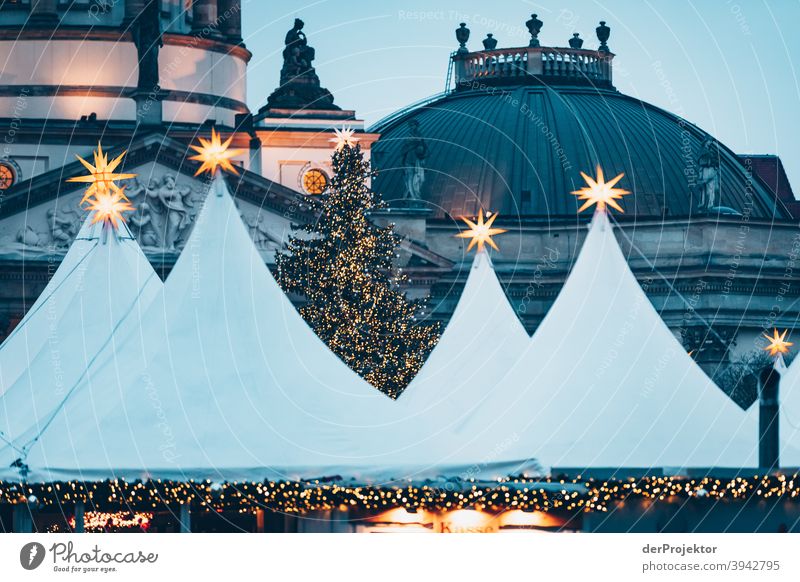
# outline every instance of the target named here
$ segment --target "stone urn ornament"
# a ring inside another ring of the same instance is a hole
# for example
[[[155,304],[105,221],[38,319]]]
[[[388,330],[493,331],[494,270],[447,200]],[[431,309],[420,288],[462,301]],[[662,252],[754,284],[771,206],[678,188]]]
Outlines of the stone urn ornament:
[[[457,40],[460,45],[457,53],[464,54],[469,52],[466,46],[467,41],[468,42],[470,34],[470,30],[466,27],[466,23],[461,22],[459,28],[455,32]]]
[[[579,37],[579,33],[573,33],[573,37],[569,39],[569,46],[573,49],[581,49],[584,41]]]
[[[482,41],[485,50],[494,50],[498,43],[497,39],[493,38],[493,34],[487,32],[487,37]]]
[[[597,38],[600,42],[600,46],[598,49],[599,52],[609,53],[610,51],[607,42],[610,36],[610,27],[606,26],[606,21],[600,21],[599,25],[596,29]]]
[[[526,25],[531,35],[531,40],[528,47],[534,48],[541,47],[538,39],[538,35],[540,32],[543,25],[542,21],[538,19],[537,14],[532,14],[531,19],[526,22]]]

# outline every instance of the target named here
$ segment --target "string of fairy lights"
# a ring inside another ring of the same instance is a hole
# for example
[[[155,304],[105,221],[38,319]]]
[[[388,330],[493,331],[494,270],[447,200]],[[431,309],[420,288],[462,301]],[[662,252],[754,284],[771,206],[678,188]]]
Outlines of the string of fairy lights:
[[[138,529],[144,531],[149,531],[154,515],[152,512],[132,512],[123,510],[111,512],[94,511],[86,512],[83,517],[83,530],[86,532],[101,532],[108,531]],[[68,519],[67,523],[73,531],[76,526],[76,517],[73,516]]]
[[[800,481],[796,473],[720,479],[710,476],[699,478],[671,476],[655,476],[617,480],[599,480],[576,477],[571,479],[514,479],[491,483],[475,481],[409,483],[384,486],[332,483],[316,481],[213,482],[208,480],[180,482],[161,480],[147,481],[59,482],[40,484],[0,483],[0,504],[25,504],[40,511],[55,511],[81,501],[100,518],[115,514],[148,513],[171,510],[180,505],[188,505],[195,510],[226,511],[246,513],[264,510],[301,515],[316,511],[338,509],[362,514],[377,513],[397,508],[437,512],[470,509],[498,512],[516,510],[567,513],[584,512],[607,512],[618,504],[643,500],[671,503],[693,499],[720,502],[742,503],[752,500],[795,500],[800,494]]]

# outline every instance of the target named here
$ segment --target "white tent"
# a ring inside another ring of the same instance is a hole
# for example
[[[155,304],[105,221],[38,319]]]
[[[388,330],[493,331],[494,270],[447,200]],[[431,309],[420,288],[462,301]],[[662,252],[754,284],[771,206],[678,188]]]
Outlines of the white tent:
[[[452,316],[439,341],[418,374],[402,394],[399,401],[409,415],[423,417],[442,426],[457,428],[486,398],[491,398],[508,369],[515,364],[530,341],[529,337],[503,291],[486,250],[479,250],[474,259],[461,296]]]
[[[476,452],[463,450],[439,431],[425,429],[402,415],[398,406],[348,369],[308,327],[276,283],[250,239],[222,178],[218,173],[188,241],[164,287],[164,291],[142,318],[142,329],[99,362],[41,435],[29,434],[29,452],[23,460],[30,470],[29,480],[127,478],[224,479],[309,478],[335,474],[372,480],[460,472],[456,466],[483,461]],[[524,471],[524,466],[490,460],[481,466],[482,474],[506,474]]]
[[[791,364],[782,372],[779,389],[779,397],[780,465],[788,467],[800,467],[800,358],[795,357]],[[753,406],[757,415],[758,404]]]
[[[88,216],[70,247],[46,286],[32,306],[27,311],[24,317],[0,347],[0,395],[16,382],[28,367],[28,363],[39,351],[43,346],[51,341],[52,331],[67,312],[68,303],[75,295],[83,280],[82,274],[86,267],[88,260],[96,249],[98,240],[95,234],[99,225],[91,225],[91,216]]]
[[[737,467],[756,466],[757,454],[757,428],[752,417],[747,415],[704,375],[660,318],[627,265],[605,212],[597,211],[579,255],[558,298],[535,333],[519,364],[502,380],[502,389],[465,425],[464,432],[474,439],[513,443],[507,453],[536,457],[549,468],[642,468]]]
[[[92,224],[92,214],[86,220],[69,251],[43,292],[11,335],[0,348],[0,374],[3,390],[0,399],[0,443],[8,444],[21,436],[35,419],[44,418],[66,398],[74,386],[79,383],[99,352],[114,344],[120,330],[137,323],[142,311],[151,303],[162,287],[162,283],[124,223],[117,232],[103,221]]]

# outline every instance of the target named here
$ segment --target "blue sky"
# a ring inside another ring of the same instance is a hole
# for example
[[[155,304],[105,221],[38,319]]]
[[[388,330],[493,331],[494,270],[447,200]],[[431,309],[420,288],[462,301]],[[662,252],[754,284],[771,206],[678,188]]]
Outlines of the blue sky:
[[[800,0],[727,0],[613,1],[571,0],[549,3],[510,0],[491,2],[473,0],[437,1],[294,0],[290,3],[242,0],[245,43],[254,54],[248,72],[248,99],[252,111],[261,107],[278,82],[284,36],[296,16],[305,20],[309,44],[317,50],[315,65],[323,85],[333,92],[337,104],[371,123],[397,109],[444,89],[449,53],[458,46],[453,31],[465,20],[472,32],[468,47],[477,49],[488,32],[493,33],[500,47],[525,46],[530,38],[524,23],[534,11],[544,23],[540,38],[544,46],[565,46],[573,32],[580,32],[588,49],[598,45],[594,29],[602,19],[612,28],[609,45],[615,54],[614,81],[619,90],[677,113],[706,130],[738,153],[779,153],[796,191],[800,196],[800,37],[796,29],[800,18]]]

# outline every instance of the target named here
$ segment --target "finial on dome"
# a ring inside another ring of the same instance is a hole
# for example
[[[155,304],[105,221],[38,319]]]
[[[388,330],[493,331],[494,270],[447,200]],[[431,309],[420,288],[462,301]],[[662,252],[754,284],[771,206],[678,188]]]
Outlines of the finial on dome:
[[[457,53],[464,54],[469,52],[466,46],[466,44],[469,39],[470,34],[470,30],[466,27],[466,23],[462,22],[459,27],[455,32],[456,38],[460,45]]]
[[[540,32],[543,25],[542,21],[538,19],[537,14],[532,14],[531,19],[526,22],[526,26],[531,34],[531,40],[528,47],[535,48],[540,47],[540,43],[538,39],[538,35]]]
[[[569,46],[573,49],[581,49],[583,45],[584,41],[580,38],[579,33],[573,33],[573,37],[569,39]]]
[[[610,36],[610,27],[607,26],[605,21],[600,21],[599,25],[596,29],[597,37],[600,42],[600,46],[598,49],[599,52],[608,53],[610,52],[607,42]]]

